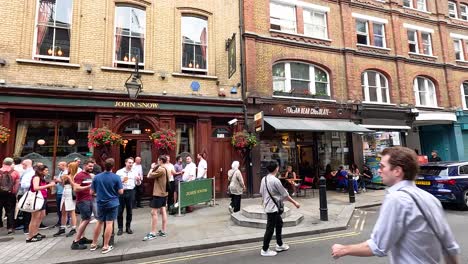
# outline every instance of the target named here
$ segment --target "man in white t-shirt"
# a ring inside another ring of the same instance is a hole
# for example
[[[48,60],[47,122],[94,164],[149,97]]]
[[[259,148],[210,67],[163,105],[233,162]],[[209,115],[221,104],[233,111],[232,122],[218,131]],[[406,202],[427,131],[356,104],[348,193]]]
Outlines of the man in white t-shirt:
[[[168,194],[168,208],[172,205],[174,204],[174,193],[175,189],[174,174],[176,174],[174,165],[170,162],[170,156],[168,155],[166,155],[167,160],[164,166],[166,168],[168,175],[170,188]]]
[[[197,179],[206,179],[207,177],[207,162],[203,157],[201,153],[197,154],[197,158],[199,161],[197,171]]]
[[[187,156],[186,159],[186,165],[183,171],[183,176],[182,180],[185,182],[191,181],[195,179],[196,175],[196,171],[197,167],[196,166],[194,162],[193,164],[192,158],[191,156]]]
[[[136,184],[135,189],[135,199],[133,208],[134,207],[143,208],[141,202],[143,194],[143,185],[141,184],[143,181],[143,169],[141,163],[141,157],[136,157],[132,167],[132,170],[138,175],[138,179],[136,179],[135,184]]]

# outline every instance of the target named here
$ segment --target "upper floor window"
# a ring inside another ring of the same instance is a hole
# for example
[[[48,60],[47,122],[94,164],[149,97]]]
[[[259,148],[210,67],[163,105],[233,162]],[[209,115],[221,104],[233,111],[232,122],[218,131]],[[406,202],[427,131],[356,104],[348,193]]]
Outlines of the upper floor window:
[[[69,62],[70,52],[70,37],[72,14],[72,0],[38,0],[38,4],[36,22],[35,42],[34,46],[33,57],[38,60],[61,61]]]
[[[281,62],[283,63],[278,63],[273,66],[273,88],[274,94],[279,95],[285,94],[293,96],[304,97],[319,97],[328,99],[330,96],[329,77],[327,72],[319,67],[314,65],[297,62]]]
[[[424,31],[419,31],[412,29],[408,29],[407,31],[408,45],[409,52],[418,53],[427,55],[431,55],[433,54],[432,49],[432,42],[431,33]]]
[[[144,10],[127,6],[117,6],[115,13],[115,44],[114,67],[126,67],[133,68],[137,60],[138,60],[140,68],[144,65],[145,43],[146,21],[146,14]]]
[[[388,82],[384,75],[378,72],[374,71],[365,71],[361,77],[361,83],[364,95],[365,102],[389,103],[390,103],[389,91],[389,87]]]
[[[419,76],[415,78],[414,83],[414,93],[416,101],[416,105],[419,106],[424,106],[437,107],[437,100],[436,95],[435,86],[433,82],[427,78]]]
[[[448,4],[448,10],[449,16],[453,18],[457,18],[458,16],[457,11],[457,7],[455,2],[453,2],[449,1]]]
[[[328,37],[327,26],[327,22],[326,13],[324,12],[312,10],[308,10],[304,9],[303,13],[304,23],[304,35],[320,38],[326,38]]]
[[[296,11],[295,6],[293,6],[272,2],[270,2],[270,29],[275,30],[292,33],[297,33],[296,22]]]
[[[357,42],[358,44],[369,45],[370,45],[370,43],[369,30],[367,21],[357,20],[356,19],[356,24]]]
[[[414,8],[423,11],[427,11],[427,7],[426,0],[403,0],[403,6],[411,8]]]
[[[463,4],[460,4],[460,19],[467,20],[468,20],[468,6]]]
[[[468,109],[468,81],[466,81],[462,83],[461,87],[462,99],[463,107],[464,109]]]
[[[206,18],[192,15],[184,15],[181,22],[182,42],[182,71],[197,74],[207,74],[207,69],[208,33],[208,21]]]
[[[369,16],[356,13],[352,13],[352,15],[356,20],[356,36],[358,44],[379,47],[384,48],[386,47],[385,32],[385,25],[388,21],[384,19]]]
[[[457,60],[465,60],[464,47],[467,45],[466,40],[458,39],[454,39],[453,42],[454,42],[454,46],[455,58]]]

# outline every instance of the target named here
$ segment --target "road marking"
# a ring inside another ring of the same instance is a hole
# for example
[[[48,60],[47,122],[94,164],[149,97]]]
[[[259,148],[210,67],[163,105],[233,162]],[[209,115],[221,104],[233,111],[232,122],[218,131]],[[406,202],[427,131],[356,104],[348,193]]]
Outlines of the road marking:
[[[199,259],[213,256],[217,256],[229,254],[234,253],[250,251],[257,250],[261,248],[261,247],[257,245],[255,246],[247,247],[240,249],[230,249],[213,252],[202,253],[185,256],[174,257],[165,259],[152,261],[148,262],[142,262],[139,264],[161,264],[177,262],[191,260]],[[336,238],[342,238],[347,237],[356,236],[360,234],[359,232],[347,232],[349,233],[344,233],[332,235],[311,238],[301,239],[300,240],[288,241],[288,244],[293,245],[299,244],[303,244],[308,242],[312,242],[328,240]]]

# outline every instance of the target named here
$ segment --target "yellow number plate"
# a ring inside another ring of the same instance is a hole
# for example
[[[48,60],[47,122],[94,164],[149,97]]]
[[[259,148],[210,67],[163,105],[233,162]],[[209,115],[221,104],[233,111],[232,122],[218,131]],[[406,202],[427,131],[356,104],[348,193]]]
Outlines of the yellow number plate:
[[[430,183],[432,182],[428,181],[417,180],[416,183],[416,185],[421,185],[428,186],[432,184]]]

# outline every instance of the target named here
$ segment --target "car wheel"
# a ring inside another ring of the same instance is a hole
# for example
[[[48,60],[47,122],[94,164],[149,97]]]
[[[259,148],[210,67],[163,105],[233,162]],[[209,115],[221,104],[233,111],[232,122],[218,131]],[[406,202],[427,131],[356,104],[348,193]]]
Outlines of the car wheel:
[[[463,193],[463,202],[464,203],[460,204],[460,208],[463,210],[468,210],[468,190],[465,190]]]

